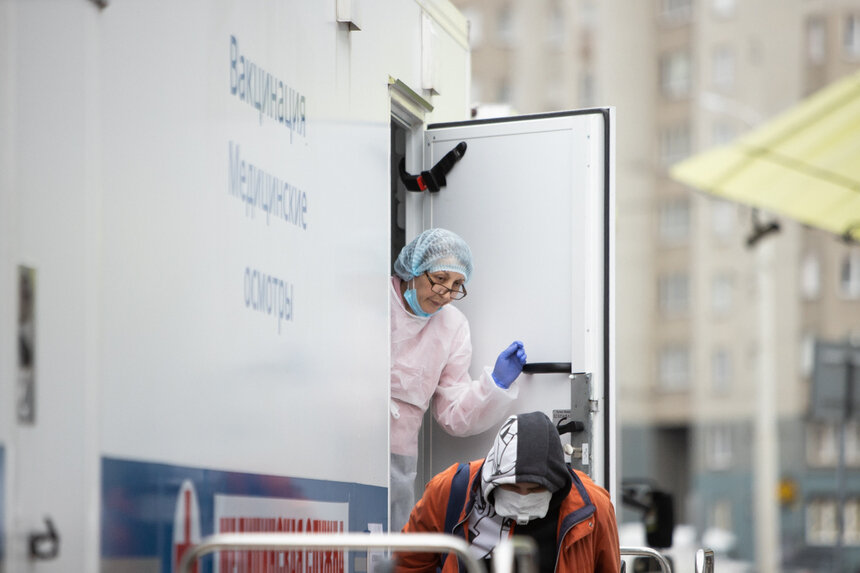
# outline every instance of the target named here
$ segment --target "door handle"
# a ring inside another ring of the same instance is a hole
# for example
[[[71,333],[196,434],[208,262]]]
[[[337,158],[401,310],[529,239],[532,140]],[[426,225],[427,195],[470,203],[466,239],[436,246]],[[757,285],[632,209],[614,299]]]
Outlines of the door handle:
[[[538,363],[528,363],[523,366],[523,372],[529,374],[561,373],[566,374],[572,374],[572,364],[569,362],[540,362]]]
[[[50,517],[45,517],[44,519],[47,531],[43,533],[39,532],[34,532],[30,533],[29,537],[30,555],[31,559],[46,560],[56,558],[59,554],[60,539],[58,534]]]
[[[572,420],[565,423],[561,423],[565,420],[561,420],[556,426],[557,431],[561,435],[568,433],[572,433],[570,434],[581,432],[585,430],[585,426],[584,422]]]

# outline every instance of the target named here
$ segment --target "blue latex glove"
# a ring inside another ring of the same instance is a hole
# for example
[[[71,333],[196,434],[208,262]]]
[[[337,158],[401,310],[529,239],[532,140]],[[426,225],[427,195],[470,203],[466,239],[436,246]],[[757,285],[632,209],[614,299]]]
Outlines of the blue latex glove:
[[[510,346],[500,353],[496,361],[492,376],[497,386],[504,389],[508,389],[522,371],[523,366],[526,362],[526,354],[524,348],[523,343],[519,341],[514,341]]]

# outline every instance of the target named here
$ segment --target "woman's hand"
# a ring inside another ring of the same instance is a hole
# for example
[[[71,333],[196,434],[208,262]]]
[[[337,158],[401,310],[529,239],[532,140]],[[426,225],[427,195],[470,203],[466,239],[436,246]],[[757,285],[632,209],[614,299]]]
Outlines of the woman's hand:
[[[522,341],[514,341],[511,345],[501,352],[496,361],[492,376],[496,385],[507,390],[520,374],[526,361],[526,355]]]

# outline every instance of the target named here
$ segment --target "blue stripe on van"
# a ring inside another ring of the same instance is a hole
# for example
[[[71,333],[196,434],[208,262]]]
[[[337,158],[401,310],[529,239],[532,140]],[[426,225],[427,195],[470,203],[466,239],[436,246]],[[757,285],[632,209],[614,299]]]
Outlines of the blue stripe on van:
[[[171,571],[174,509],[182,482],[187,479],[193,482],[199,502],[201,538],[214,533],[214,498],[216,494],[256,496],[349,503],[349,532],[365,532],[368,523],[381,523],[387,531],[387,488],[354,483],[221,471],[102,457],[101,554],[103,559],[124,558],[159,558],[162,571]],[[202,560],[201,572],[211,570],[211,558]]]

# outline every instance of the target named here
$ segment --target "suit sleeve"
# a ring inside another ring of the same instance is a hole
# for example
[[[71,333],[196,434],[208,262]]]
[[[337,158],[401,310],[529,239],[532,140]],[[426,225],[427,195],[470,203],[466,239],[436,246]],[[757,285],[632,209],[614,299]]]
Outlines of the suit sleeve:
[[[472,379],[470,372],[472,357],[472,349],[468,322],[462,317],[461,322],[453,337],[448,358],[439,380],[433,399],[433,415],[441,427],[448,433],[455,436],[466,436],[478,434],[499,424],[518,395],[518,386],[516,382],[507,390],[498,387],[492,379],[491,369],[485,366],[477,379]]]

